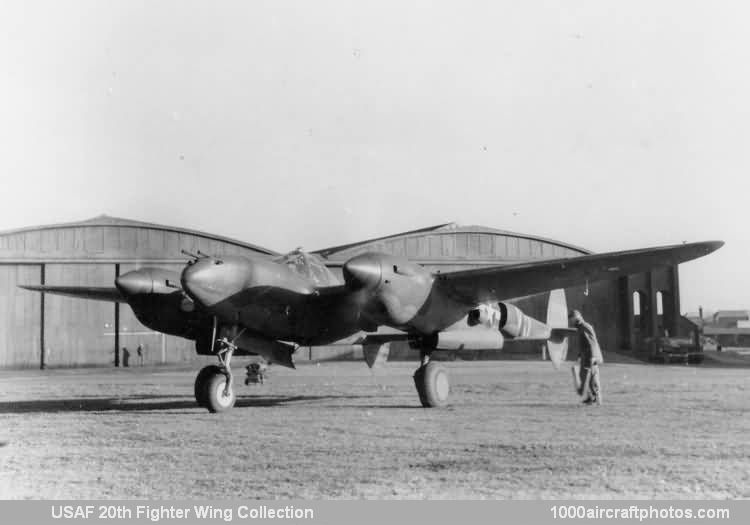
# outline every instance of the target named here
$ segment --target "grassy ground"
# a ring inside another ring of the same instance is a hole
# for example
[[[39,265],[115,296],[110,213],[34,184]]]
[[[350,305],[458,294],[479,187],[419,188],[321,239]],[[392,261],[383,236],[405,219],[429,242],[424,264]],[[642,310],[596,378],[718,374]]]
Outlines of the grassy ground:
[[[212,415],[195,406],[191,391],[196,369],[69,370],[0,372],[0,498],[386,498],[750,498],[750,376],[747,369],[611,364],[603,367],[604,407],[583,407],[573,392],[569,370],[554,371],[547,362],[496,362],[448,363],[453,381],[452,407],[440,410],[420,409],[411,377],[415,363],[392,363],[373,374],[361,363],[308,364],[295,371],[273,368],[266,386],[241,387],[237,407],[224,415]]]

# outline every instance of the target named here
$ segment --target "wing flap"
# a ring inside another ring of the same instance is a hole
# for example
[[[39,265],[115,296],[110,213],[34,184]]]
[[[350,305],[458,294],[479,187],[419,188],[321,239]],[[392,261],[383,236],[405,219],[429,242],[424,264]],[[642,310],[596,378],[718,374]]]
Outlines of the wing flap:
[[[569,258],[539,261],[528,263],[436,274],[436,283],[443,291],[457,300],[468,305],[474,305],[482,302],[499,301],[561,288],[643,272],[659,266],[671,266],[704,256],[720,248],[724,243],[720,240],[591,255]]]
[[[36,285],[19,285],[19,287],[27,290],[64,296],[78,298],[115,302],[127,302],[122,295],[115,287],[98,287],[76,286],[58,286]]]

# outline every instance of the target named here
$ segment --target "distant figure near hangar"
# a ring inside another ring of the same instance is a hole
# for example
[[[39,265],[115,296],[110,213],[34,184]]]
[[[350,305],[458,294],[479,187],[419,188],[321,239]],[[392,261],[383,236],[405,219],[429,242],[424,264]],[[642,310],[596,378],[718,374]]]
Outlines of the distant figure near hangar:
[[[115,277],[144,266],[171,269],[179,273],[187,261],[181,249],[218,256],[233,255],[273,258],[282,254],[252,244],[187,229],[103,216],[85,221],[0,232],[0,368],[111,365],[119,360],[119,347],[136,348],[141,340],[149,347],[149,362],[180,362],[195,359],[194,342],[177,337],[159,334],[140,324],[127,304],[84,301],[47,294],[33,294],[18,288],[20,284],[34,285],[111,286]],[[334,274],[339,275],[345,262],[355,255],[371,250],[406,257],[430,270],[451,271],[589,254],[587,250],[559,241],[483,227],[447,224],[325,250],[317,253]],[[638,350],[642,339],[667,332],[671,335],[687,334],[679,315],[679,278],[677,266],[657,268],[647,272],[565,289],[568,306],[579,310],[597,327],[599,338],[605,348]],[[544,295],[515,302],[529,315],[543,320],[548,299]],[[294,359],[304,359],[307,354],[299,351]],[[296,262],[306,264],[301,254]]]

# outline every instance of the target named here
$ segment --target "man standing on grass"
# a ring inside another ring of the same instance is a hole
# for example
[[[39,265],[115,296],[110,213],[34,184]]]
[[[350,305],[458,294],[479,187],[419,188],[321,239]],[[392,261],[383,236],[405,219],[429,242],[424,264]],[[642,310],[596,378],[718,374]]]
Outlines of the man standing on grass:
[[[601,405],[602,401],[599,369],[599,365],[603,363],[603,355],[597,339],[596,334],[591,324],[586,323],[581,313],[577,310],[573,310],[570,314],[569,319],[571,323],[577,330],[579,337],[579,395],[586,395],[582,403]]]

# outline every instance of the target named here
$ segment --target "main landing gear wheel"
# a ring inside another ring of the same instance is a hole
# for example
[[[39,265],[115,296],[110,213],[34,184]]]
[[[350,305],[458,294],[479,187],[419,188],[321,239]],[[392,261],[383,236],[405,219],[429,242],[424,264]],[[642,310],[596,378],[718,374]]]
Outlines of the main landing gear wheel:
[[[194,394],[197,402],[200,407],[207,408],[207,403],[205,387],[205,383],[211,376],[221,372],[221,368],[216,365],[209,365],[200,370],[196,378],[194,386]]]
[[[437,363],[431,361],[419,367],[413,376],[415,384],[422,406],[427,408],[434,407],[443,407],[447,405],[450,392],[450,385],[447,370],[442,366]]]
[[[225,371],[220,367],[215,365],[211,365],[203,368],[199,373],[196,379],[195,386],[195,396],[199,406],[206,408],[213,413],[222,412],[228,410],[234,406],[236,399],[236,395],[231,385],[227,386],[228,378]]]
[[[202,395],[205,402],[205,407],[212,413],[224,412],[232,408],[236,401],[236,394],[231,384],[226,384],[230,380],[224,371],[219,370],[206,378]]]

